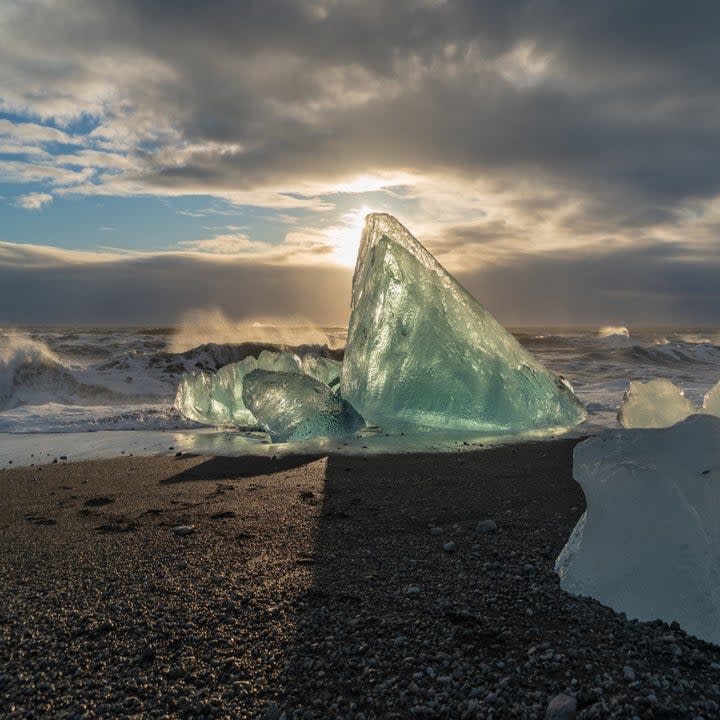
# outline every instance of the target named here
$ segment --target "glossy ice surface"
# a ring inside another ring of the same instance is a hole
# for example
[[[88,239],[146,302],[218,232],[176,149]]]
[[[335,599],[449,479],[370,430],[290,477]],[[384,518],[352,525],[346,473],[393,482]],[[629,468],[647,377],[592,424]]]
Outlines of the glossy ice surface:
[[[696,406],[694,402],[685,397],[684,392],[666,378],[659,378],[645,383],[637,381],[631,383],[623,398],[623,403],[618,413],[618,421],[624,428],[657,428],[668,427],[685,419],[694,414],[706,414],[720,416],[720,382],[706,393],[701,407]]]
[[[573,426],[585,420],[585,410],[568,385],[550,372],[528,352],[472,297],[394,217],[384,214],[372,214],[367,217],[353,280],[352,309],[342,375],[341,394],[366,420],[389,432],[420,430],[467,430],[510,433],[539,428],[554,430]]]
[[[328,358],[308,356],[302,358],[285,352],[272,352],[264,350],[256,357],[248,356],[241,361],[224,366],[216,373],[185,373],[182,377],[176,396],[175,407],[187,417],[199,422],[221,426],[250,427],[258,425],[257,420],[243,402],[243,381],[246,375],[255,369],[308,374],[329,385],[338,384],[341,371],[341,364]]]
[[[245,405],[276,442],[298,441],[318,436],[339,436],[353,433],[364,425],[363,419],[345,402],[325,384],[306,375],[286,372],[275,372],[257,369],[245,376],[243,384],[243,400]]]
[[[623,403],[618,414],[618,421],[624,428],[658,428],[667,427],[685,419],[690,415],[698,411],[694,403],[684,396],[683,391],[667,379],[659,378],[645,383],[637,381],[631,383],[623,399]]]
[[[713,643],[720,643],[720,418],[698,414],[670,427],[657,429],[608,430],[575,446],[573,475],[583,489],[588,507],[555,563],[564,590],[579,595],[589,595],[634,619],[678,621],[685,630]]]

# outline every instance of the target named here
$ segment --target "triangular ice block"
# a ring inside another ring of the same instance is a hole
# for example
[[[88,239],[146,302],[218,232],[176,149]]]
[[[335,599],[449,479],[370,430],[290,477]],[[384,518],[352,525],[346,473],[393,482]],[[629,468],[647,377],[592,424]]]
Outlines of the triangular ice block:
[[[394,217],[384,214],[372,214],[367,217],[353,279],[352,309],[340,393],[366,420],[389,432],[442,429],[514,433],[541,428],[555,429],[571,427],[585,419],[585,410],[570,388],[529,354],[435,259]]]

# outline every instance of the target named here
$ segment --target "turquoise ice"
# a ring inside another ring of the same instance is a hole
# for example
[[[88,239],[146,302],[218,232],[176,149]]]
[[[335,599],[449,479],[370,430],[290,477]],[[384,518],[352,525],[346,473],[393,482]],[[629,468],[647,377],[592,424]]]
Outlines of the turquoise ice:
[[[545,369],[453,278],[397,220],[386,214],[368,215],[355,270],[348,341],[343,365],[325,358],[265,352],[225,367],[213,376],[205,373],[183,375],[175,405],[187,416],[205,423],[240,427],[263,425],[275,439],[294,440],[316,436],[343,434],[359,427],[360,415],[386,432],[463,430],[495,434],[539,430],[550,433],[573,426],[585,419],[585,411],[568,384]]]
[[[175,406],[185,416],[202,423],[221,426],[248,427],[257,426],[258,421],[245,405],[243,399],[243,381],[246,375],[256,369],[294,373],[298,374],[305,373],[330,386],[338,386],[341,370],[341,364],[331,359],[308,355],[301,357],[285,352],[273,352],[264,350],[257,357],[249,356],[238,362],[226,365],[214,374],[204,373],[187,373],[182,376],[176,395]]]
[[[338,436],[350,434],[359,429],[366,423],[348,403],[344,401],[325,384],[304,374],[277,372],[256,369],[245,376],[242,393],[244,404],[276,442],[300,441],[319,436]]]
[[[342,372],[341,395],[368,421],[388,432],[441,430],[464,430],[508,433],[547,428],[549,432],[578,424],[586,418],[585,410],[570,388],[531,355],[480,305],[393,216],[385,214],[372,214],[367,217],[353,279],[352,304],[348,338]]]

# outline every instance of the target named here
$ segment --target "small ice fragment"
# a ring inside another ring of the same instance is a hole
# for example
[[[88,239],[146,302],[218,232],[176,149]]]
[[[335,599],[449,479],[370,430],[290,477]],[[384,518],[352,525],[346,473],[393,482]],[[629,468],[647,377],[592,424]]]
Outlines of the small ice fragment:
[[[622,405],[618,414],[618,421],[624,428],[659,428],[668,427],[699,411],[694,403],[685,397],[683,391],[667,379],[660,378],[645,383],[638,381],[631,382],[624,396]]]

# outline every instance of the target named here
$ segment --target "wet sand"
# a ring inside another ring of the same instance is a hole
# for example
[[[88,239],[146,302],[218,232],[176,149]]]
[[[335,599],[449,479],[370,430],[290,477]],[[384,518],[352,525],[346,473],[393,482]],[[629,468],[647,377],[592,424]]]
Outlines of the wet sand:
[[[469,453],[359,457],[282,458],[136,457],[0,470],[0,717],[354,718],[544,718],[549,700],[563,691],[577,698],[577,717],[715,717],[719,708],[720,650],[665,624],[632,622],[591,600],[571,597],[560,590],[552,563],[584,508],[583,493],[570,475],[574,439],[500,447]],[[497,531],[476,535],[478,521],[494,519]]]

